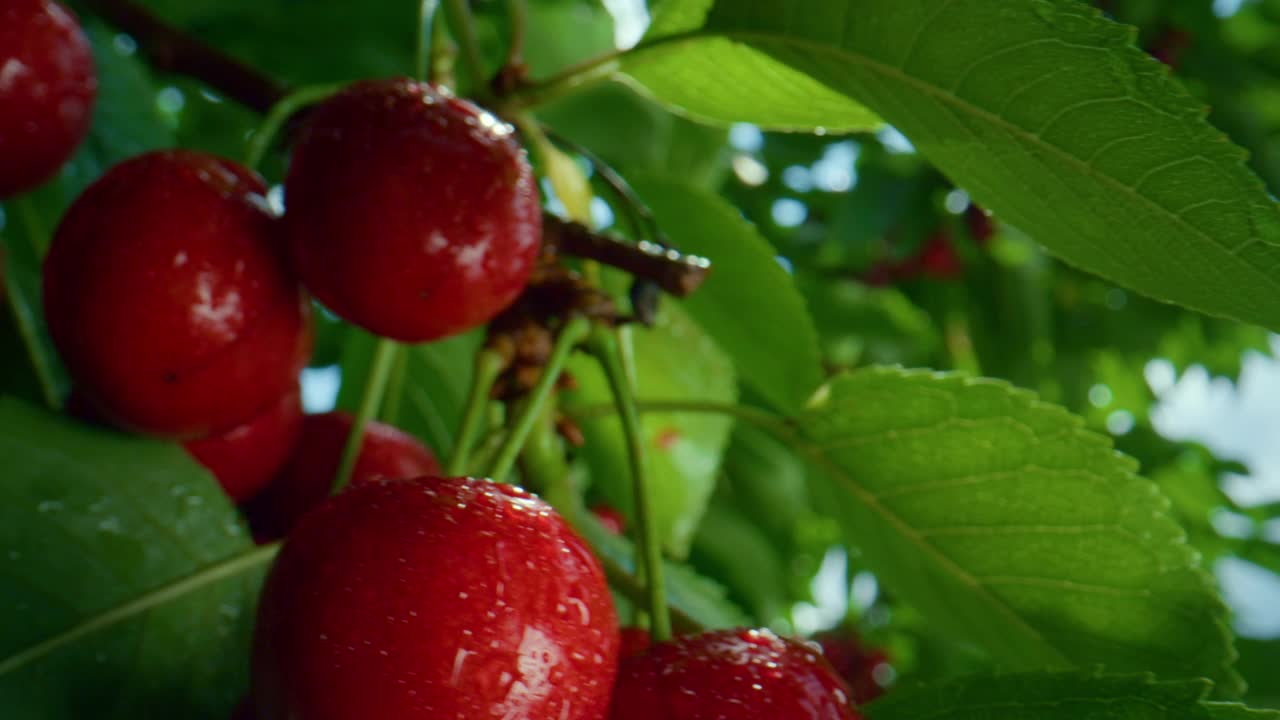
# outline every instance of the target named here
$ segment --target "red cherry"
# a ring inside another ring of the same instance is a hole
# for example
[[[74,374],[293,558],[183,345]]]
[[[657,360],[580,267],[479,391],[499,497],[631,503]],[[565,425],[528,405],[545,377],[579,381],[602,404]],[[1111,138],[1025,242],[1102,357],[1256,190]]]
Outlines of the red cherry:
[[[52,0],[5,0],[0,6],[0,109],[0,199],[35,187],[49,178],[68,160],[88,131],[97,84],[91,49],[75,15],[61,4]]]
[[[955,279],[960,277],[962,273],[962,265],[961,260],[954,247],[950,237],[945,231],[939,231],[930,235],[926,241],[918,257],[919,273],[925,276],[937,279]]]
[[[270,409],[256,418],[222,434],[186,442],[183,446],[196,460],[210,470],[233,502],[240,503],[250,498],[265,486],[288,459],[302,428],[302,411],[299,389],[287,393]]]
[[[1154,41],[1149,49],[1149,53],[1162,63],[1175,70],[1179,69],[1186,52],[1194,43],[1194,38],[1191,33],[1180,28],[1171,27],[1164,30]]]
[[[278,475],[247,509],[255,537],[264,542],[282,537],[309,510],[320,504],[329,495],[354,418],[344,411],[305,416],[300,434],[285,465]],[[442,470],[432,452],[414,437],[392,426],[371,421],[366,427],[361,449],[351,476],[351,483],[359,483],[382,477],[397,479],[437,474]]]
[[[620,632],[620,646],[619,657],[625,659],[641,653],[648,649],[651,645],[651,635],[649,631],[636,627],[623,627]]]
[[[886,688],[882,683],[891,672],[887,656],[881,649],[865,647],[857,636],[846,630],[820,634],[813,639],[821,646],[823,654],[837,672],[848,684],[852,691],[853,702],[857,705],[868,703],[883,694]]]
[[[260,719],[379,720],[514,718],[533,720],[595,720],[604,716],[616,670],[618,639],[614,606],[600,566],[578,535],[544,501],[518,488],[470,478],[421,478],[412,480],[383,480],[354,485],[305,516],[291,532],[264,586],[257,619],[252,667],[253,691]]]
[[[238,426],[263,412],[294,386],[310,352],[309,304],[290,272],[263,196],[263,182],[241,166],[209,155],[184,150],[144,154],[113,167],[75,201],[57,230],[44,265],[44,303],[51,336],[85,398],[111,423],[140,432],[177,438],[201,437]]]
[[[525,286],[541,242],[541,213],[535,180],[523,150],[514,139],[510,126],[470,103],[408,78],[358,82],[321,104],[311,114],[294,149],[286,182],[286,225],[295,261],[306,286],[336,314],[377,334],[409,342],[428,341],[464,331],[485,323],[510,304]]]
[[[614,535],[623,535],[627,524],[625,516],[619,511],[611,506],[603,505],[599,505],[591,508],[591,511],[603,527]]]
[[[768,630],[719,630],[659,643],[642,654],[621,661],[609,716],[610,720],[721,720],[855,720],[860,717],[849,705],[849,689],[817,650],[803,643],[779,637]]]
[[[976,204],[970,204],[964,214],[964,221],[974,241],[980,246],[988,245],[996,233],[996,226],[994,218]]]

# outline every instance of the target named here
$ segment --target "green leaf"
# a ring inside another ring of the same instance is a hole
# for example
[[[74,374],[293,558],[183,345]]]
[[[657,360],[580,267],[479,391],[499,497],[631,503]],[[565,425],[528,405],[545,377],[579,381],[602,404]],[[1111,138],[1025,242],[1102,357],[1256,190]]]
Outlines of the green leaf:
[[[655,48],[634,54],[622,65],[625,72],[659,100],[699,120],[718,123],[751,122],[768,129],[805,131],[821,128],[837,132],[875,129],[882,123],[872,111],[838,88],[831,88],[802,69],[793,68],[754,47],[711,32],[689,38],[688,33],[702,26],[715,0],[688,0],[664,3],[656,12],[645,43],[658,42]]]
[[[725,503],[712,503],[704,514],[693,543],[691,557],[695,565],[711,576],[724,582],[732,592],[764,625],[775,626],[785,621],[789,615],[786,559],[777,545],[746,517]]]
[[[850,280],[834,280],[822,277],[802,276],[797,279],[819,331],[826,361],[832,365],[843,368],[869,364],[891,364],[924,365],[942,345],[940,332],[929,315],[897,289],[872,287]]]
[[[716,195],[675,180],[651,177],[630,179],[634,187],[651,208],[663,230],[680,250],[704,256],[714,263],[711,274],[700,289],[684,301],[684,307],[731,358],[741,379],[777,408],[789,413],[798,411],[823,379],[817,333],[801,296],[787,271],[776,261],[777,252],[735,208]]]
[[[1241,705],[1203,701],[1211,685],[1204,681],[1156,682],[1149,676],[1109,676],[1068,673],[1036,673],[1032,674],[968,676],[938,685],[913,688],[898,688],[862,710],[869,720],[1118,720],[1234,720],[1280,718],[1278,712],[1252,710]]]
[[[1114,451],[1108,438],[1085,429],[1081,419],[1001,382],[891,369],[871,369],[841,376],[824,388],[813,408],[797,419],[799,448],[828,476],[831,492],[842,499],[842,519],[868,564],[894,593],[932,618],[939,630],[982,647],[1001,664],[1013,670],[1084,667],[1102,664],[1114,671],[1154,671],[1168,677],[1212,677],[1231,693],[1239,690],[1225,608],[1154,483],[1135,475],[1136,463]]]
[[[860,0],[802,0],[786,3],[716,2],[696,35],[760,53],[866,105],[904,132],[925,156],[982,204],[1069,262],[1154,298],[1279,330],[1280,213],[1258,179],[1243,164],[1244,154],[1204,120],[1205,109],[1170,77],[1166,68],[1131,44],[1132,31],[1103,18],[1099,11],[1075,0]],[[632,69],[659,86],[678,83],[712,100],[721,100],[676,68],[687,62],[709,83],[712,76],[757,104],[772,107],[767,92],[774,84],[738,79],[729,60],[708,52],[714,63],[701,64],[685,56],[701,50],[694,41],[665,43],[635,56]]]
[[[668,552],[679,559],[685,557],[699,521],[714,488],[721,457],[728,444],[732,421],[724,416],[671,413],[647,413],[642,418],[649,484],[658,530]],[[638,328],[631,335],[638,397],[677,398],[732,403],[736,398],[735,369],[720,349],[679,307],[666,303],[653,329]],[[625,444],[618,418],[612,415],[587,421],[581,425],[587,443],[581,450],[590,467],[593,487],[613,506],[633,520],[630,474],[626,462]],[[580,387],[570,396],[573,404],[612,404],[612,396],[599,366],[581,355],[568,364]]]
[[[0,607],[0,663],[34,645],[194,571],[253,548],[242,523],[217,484],[177,446],[90,427],[34,409],[10,398],[0,398]],[[247,686],[247,659],[260,572],[245,572],[166,602],[128,620],[100,630],[0,674],[0,705],[10,719],[180,717],[224,720]]]
[[[0,382],[0,389],[28,399],[41,401],[52,408],[58,406],[69,385],[65,369],[59,361],[44,319],[41,291],[41,246],[48,241],[41,236],[44,231],[35,203],[29,198],[21,198],[6,205],[7,222],[0,236],[0,280],[3,284],[2,302],[14,330],[15,355],[13,372],[6,372]]]

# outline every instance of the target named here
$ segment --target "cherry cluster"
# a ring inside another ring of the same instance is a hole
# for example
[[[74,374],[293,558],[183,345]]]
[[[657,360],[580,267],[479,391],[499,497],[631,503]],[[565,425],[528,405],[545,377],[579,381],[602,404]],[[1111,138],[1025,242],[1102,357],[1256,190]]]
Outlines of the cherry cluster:
[[[245,510],[258,541],[285,540],[260,597],[252,659],[252,699],[244,712],[263,719],[516,718],[574,720],[649,718],[855,718],[853,691],[814,646],[759,630],[721,630],[654,644],[624,640],[601,565],[581,537],[546,502],[516,487],[473,478],[445,478],[429,449],[394,427],[374,423],[366,430],[349,486],[328,497],[353,418],[340,413],[303,415],[297,378],[311,356],[311,298],[354,325],[401,342],[426,342],[483,326],[516,301],[528,283],[542,242],[542,214],[534,174],[510,126],[477,106],[426,83],[394,79],[356,82],[311,110],[295,137],[284,187],[285,210],[274,207],[262,177],[231,160],[185,149],[145,153],[110,168],[72,203],[53,236],[43,270],[43,300],[49,331],[76,387],[68,409],[81,418],[182,444]],[[0,197],[31,189],[54,174],[87,132],[95,86],[91,54],[73,15],[51,0],[7,0],[0,16]]]

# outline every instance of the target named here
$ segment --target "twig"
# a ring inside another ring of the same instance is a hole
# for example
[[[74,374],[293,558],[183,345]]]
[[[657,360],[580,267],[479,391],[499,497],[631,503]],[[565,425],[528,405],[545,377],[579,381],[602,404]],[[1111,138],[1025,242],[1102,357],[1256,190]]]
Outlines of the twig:
[[[85,0],[86,7],[111,24],[134,37],[139,49],[157,69],[191,77],[204,83],[228,98],[264,114],[289,94],[289,87],[164,21],[131,0]],[[684,297],[693,292],[705,278],[711,264],[704,258],[683,255],[676,251],[650,243],[629,244],[611,236],[593,233],[586,228],[549,217],[544,217],[545,239],[569,254],[601,262],[653,281],[673,295]]]
[[[287,93],[286,86],[191,35],[166,23],[146,9],[129,0],[85,0],[84,5],[97,15],[134,38],[139,48],[152,65],[159,70],[194,77],[228,97],[260,113],[265,113]]]
[[[678,297],[686,297],[696,290],[706,278],[711,268],[711,262],[700,256],[689,255],[645,241],[632,245],[610,236],[594,232],[582,225],[547,214],[544,218],[544,243],[570,255],[593,260],[624,270],[636,276],[652,280],[669,293]]]

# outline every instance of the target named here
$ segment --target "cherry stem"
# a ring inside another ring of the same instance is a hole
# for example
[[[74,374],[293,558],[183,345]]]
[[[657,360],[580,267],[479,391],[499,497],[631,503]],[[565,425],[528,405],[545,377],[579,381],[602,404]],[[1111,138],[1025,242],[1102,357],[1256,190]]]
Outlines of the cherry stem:
[[[156,69],[194,78],[231,99],[261,113],[267,113],[290,93],[287,86],[165,22],[130,0],[85,0],[85,4],[99,16],[134,38],[140,50]],[[614,266],[663,285],[664,281],[678,288],[690,284],[680,278],[687,273],[696,288],[700,271],[688,267],[680,259],[668,260],[666,249],[650,247],[649,251],[606,235],[597,235],[575,251],[566,247],[566,252]],[[447,25],[437,19],[433,21],[434,37],[431,46],[433,83],[449,85],[452,73],[448,60],[453,52],[446,36]],[[590,67],[607,64],[624,54],[641,52],[672,42],[690,39],[693,35],[676,35],[659,38],[626,51],[615,52],[567,70],[559,76],[563,92],[575,85],[573,79]],[[483,96],[490,92],[484,83],[470,15],[465,0],[449,0],[448,12],[453,23],[470,31],[471,51],[475,53],[477,66],[471,69],[477,75],[475,92]],[[515,107],[532,107],[538,104],[524,95],[546,91],[548,83],[530,85],[509,96]],[[270,145],[270,139],[257,137],[266,134],[260,127],[254,141]],[[466,51],[467,32],[459,31],[460,39]],[[463,22],[459,23],[455,6],[461,9]],[[609,260],[593,257],[592,253],[607,255]],[[571,243],[580,238],[570,237]]]
[[[434,27],[440,4],[440,0],[419,0],[415,42],[415,78],[425,81],[431,76],[431,59],[434,54]]]
[[[604,537],[607,532],[594,516],[586,510],[579,495],[575,492],[570,483],[570,474],[563,450],[562,441],[555,431],[550,405],[536,425],[521,455],[521,463],[531,482],[536,484],[539,495],[549,502],[566,521],[578,531],[583,540],[592,545],[593,554],[599,561],[611,586],[639,607],[648,603],[648,594],[644,583],[615,560],[613,553],[604,552],[602,548],[592,542],[592,538]],[[677,607],[669,607],[673,627],[684,633],[699,633],[707,628]]]
[[[526,441],[543,408],[549,399],[569,356],[578,343],[587,337],[591,328],[590,321],[579,315],[573,315],[565,324],[558,335],[550,357],[545,365],[536,385],[523,402],[520,411],[498,451],[487,476],[501,483],[509,472]]]
[[[379,338],[371,361],[359,407],[355,416],[344,446],[339,466],[331,487],[331,493],[335,493],[344,487],[349,480],[359,457],[366,426],[377,414],[384,397],[391,369],[394,364],[399,346],[395,341],[387,338]]]
[[[707,35],[702,29],[658,37],[645,41],[631,48],[613,50],[571,66],[544,80],[527,83],[501,97],[500,107],[504,114],[534,108],[571,94],[596,83],[607,79],[616,74],[626,60],[666,46],[705,39]]]
[[[324,100],[339,90],[341,85],[329,84],[305,87],[292,92],[272,105],[259,126],[253,132],[249,140],[245,156],[245,165],[257,171],[270,148],[273,139],[279,134],[280,130],[298,111],[307,106]]]
[[[598,325],[589,337],[588,346],[603,368],[611,388],[627,445],[629,462],[632,476],[633,502],[638,528],[638,540],[647,595],[651,637],[657,643],[671,638],[671,619],[666,600],[665,583],[660,540],[657,534],[656,519],[651,506],[644,459],[643,433],[631,380],[625,370],[620,347],[613,329]]]
[[[432,39],[428,75],[429,82],[435,86],[452,88],[456,86],[456,78],[454,73],[457,54],[457,47],[450,36],[448,29],[448,24],[438,12],[437,16],[432,25]]]
[[[518,67],[524,63],[524,52],[528,21],[528,0],[508,0],[508,12],[511,29],[511,34],[506,63],[508,67]]]
[[[96,614],[61,632],[26,648],[0,661],[0,676],[15,672],[53,652],[91,634],[136,617],[141,614],[214,583],[240,574],[268,563],[278,553],[281,543],[277,542],[257,547],[208,566],[130,599],[122,604]]]
[[[143,54],[156,69],[197,78],[212,88],[258,112],[266,112],[287,92],[283,85],[200,40],[193,35],[173,27],[131,0],[84,0],[83,5],[97,15],[134,38]]]
[[[784,438],[791,437],[794,433],[787,418],[770,412],[749,406],[725,403],[673,400],[646,400],[636,401],[637,410],[642,414],[651,413],[692,413],[725,415],[743,421]],[[563,408],[565,412],[576,420],[585,420],[617,414],[618,410],[614,404],[590,404]]]
[[[488,92],[481,54],[470,9],[466,0],[446,0],[447,14],[453,35],[459,46],[464,64],[470,76],[471,94],[478,97],[486,96]]]
[[[467,469],[477,432],[483,421],[495,381],[504,369],[505,361],[501,354],[489,349],[481,349],[475,356],[473,372],[461,425],[445,471],[448,476],[459,476]]]
[[[405,346],[399,346],[396,352],[382,406],[378,415],[381,421],[394,426],[398,421],[407,376],[410,348]]]
[[[41,340],[39,312],[23,291],[24,283],[19,277],[17,259],[8,253],[27,254],[34,267],[38,267],[44,243],[48,241],[47,232],[30,197],[23,196],[6,201],[7,208],[13,211],[16,218],[21,220],[29,247],[9,247],[0,237],[0,271],[3,275],[4,294],[13,320],[18,331],[47,407],[58,411],[62,405],[55,368],[57,361],[49,346]]]

